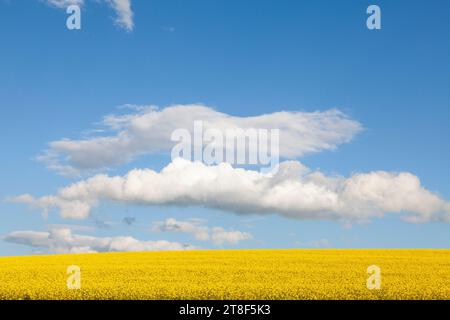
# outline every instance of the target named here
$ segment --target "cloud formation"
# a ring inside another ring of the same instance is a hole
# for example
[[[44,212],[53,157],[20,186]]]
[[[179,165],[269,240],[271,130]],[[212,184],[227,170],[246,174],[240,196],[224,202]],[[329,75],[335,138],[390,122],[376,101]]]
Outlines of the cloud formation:
[[[80,6],[84,5],[84,0],[44,0],[50,5],[59,8],[64,9],[71,5],[76,5]]]
[[[189,221],[179,221],[173,218],[169,218],[162,222],[155,223],[152,231],[165,232],[178,232],[192,234],[197,240],[204,241],[212,241],[215,245],[230,244],[235,245],[242,241],[247,240],[252,238],[251,234],[245,232],[233,230],[228,230],[228,231],[221,227],[208,228],[199,221],[195,220]]]
[[[233,245],[237,244],[242,241],[247,240],[252,238],[251,234],[250,233],[234,230],[228,231],[221,227],[213,227],[211,233],[211,238],[212,242],[218,245],[227,244],[233,244]]]
[[[116,24],[125,29],[128,31],[132,31],[134,28],[133,13],[131,7],[131,1],[129,0],[106,0],[106,1],[115,11],[117,16],[116,21],[115,19]]]
[[[358,133],[362,130],[362,126],[338,110],[331,110],[320,112],[278,112],[250,117],[238,117],[219,112],[209,107],[201,105],[175,105],[161,109],[154,107],[142,107],[124,115],[110,115],[105,117],[101,123],[109,134],[78,140],[63,139],[51,142],[48,149],[38,159],[46,163],[49,168],[64,174],[70,174],[100,170],[128,162],[141,155],[164,152],[169,154],[176,143],[170,140],[174,130],[181,128],[188,130],[193,134],[194,121],[203,121],[204,130],[213,129],[224,132],[228,129],[280,129],[280,144],[279,148],[281,158],[293,159],[308,154],[328,150],[334,150],[339,145],[350,141]]]
[[[191,234],[198,240],[202,241],[206,241],[210,239],[209,231],[208,227],[204,226],[198,221],[179,221],[173,218],[169,218],[164,221],[160,222],[155,222],[152,230],[158,232],[177,232]]]
[[[130,204],[153,205],[200,206],[230,211],[241,214],[260,214],[277,213],[288,218],[315,220],[335,220],[345,222],[365,222],[374,217],[381,217],[385,213],[404,213],[404,219],[411,222],[442,221],[450,221],[450,203],[421,186],[419,178],[408,172],[394,173],[382,171],[355,174],[347,178],[339,176],[328,176],[319,171],[311,171],[298,161],[288,161],[281,163],[279,169],[269,173],[261,173],[257,171],[234,168],[228,163],[211,166],[178,158],[159,172],[148,169],[137,169],[129,171],[125,176],[111,176],[100,174],[60,189],[57,194],[38,198],[25,194],[10,200],[29,204],[41,208],[45,214],[51,209],[56,209],[63,218],[82,219],[88,217],[93,207],[103,200]]]
[[[134,27],[133,14],[131,7],[131,0],[99,0],[96,2],[104,2],[114,10],[117,16],[115,20],[116,24],[120,27],[128,31],[132,31]],[[44,0],[50,5],[62,9],[64,9],[71,5],[75,5],[82,6],[85,4],[85,0]]]
[[[130,225],[134,225],[132,224],[136,223],[136,218],[134,217],[124,217],[122,220],[123,223],[130,226]]]
[[[109,237],[96,237],[83,235],[73,234],[71,228],[51,228],[48,232],[26,231],[18,231],[12,232],[4,236],[2,240],[12,243],[25,245],[39,249],[44,249],[54,253],[83,253],[106,252],[143,251],[180,250],[194,249],[193,246],[176,242],[170,242],[162,240],[154,241],[141,241],[129,236]]]

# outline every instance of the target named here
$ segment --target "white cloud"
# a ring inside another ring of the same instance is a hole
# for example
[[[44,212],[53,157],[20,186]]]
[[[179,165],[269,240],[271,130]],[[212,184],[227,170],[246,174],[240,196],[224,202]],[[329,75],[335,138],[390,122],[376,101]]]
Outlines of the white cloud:
[[[203,226],[197,221],[179,221],[173,218],[169,218],[162,222],[157,222],[153,227],[153,231],[162,232],[178,232],[192,234],[196,239],[201,241],[205,241],[210,239],[209,230],[207,227]]]
[[[192,162],[179,158],[158,172],[148,169],[137,169],[129,171],[125,176],[109,176],[101,174],[60,189],[56,195],[35,198],[30,195],[23,195],[11,200],[18,202],[28,203],[43,209],[45,213],[55,207],[63,218],[85,219],[100,201],[112,201],[130,204],[153,205],[200,206],[225,210],[243,214],[248,213],[277,213],[290,218],[318,220],[337,220],[343,222],[361,222],[368,221],[373,217],[381,217],[385,213],[405,213],[405,219],[411,222],[440,221],[450,221],[450,203],[421,186],[419,178],[408,172],[394,173],[381,171],[355,174],[347,178],[336,176],[328,176],[318,171],[311,171],[296,160],[280,163],[280,168],[272,173],[264,174],[257,171],[234,168],[226,163],[213,166],[207,166],[199,162]]]
[[[72,5],[76,5],[81,6],[84,4],[84,0],[44,0],[50,5],[59,8],[65,9],[69,6]]]
[[[126,29],[128,31],[132,31],[134,27],[133,14],[131,7],[131,0],[97,0],[98,3],[102,1],[109,5],[115,12],[117,16],[115,20],[116,24],[122,28]],[[52,6],[63,9],[66,9],[68,6],[73,5],[83,6],[86,2],[83,0],[43,0],[47,3]]]
[[[12,232],[4,236],[3,240],[8,242],[30,246],[35,248],[44,249],[56,253],[85,253],[96,252],[141,251],[181,250],[193,249],[193,246],[175,242],[170,242],[162,240],[154,241],[141,241],[129,236],[109,237],[96,237],[83,235],[73,234],[71,228],[51,228],[48,232],[26,231],[18,231]]]
[[[153,230],[160,232],[179,232],[191,234],[198,240],[203,241],[207,241],[211,240],[214,244],[220,245],[225,244],[237,244],[242,241],[252,238],[251,234],[244,232],[232,230],[226,230],[220,227],[209,228],[205,226],[199,221],[194,220],[192,221],[179,221],[173,218],[169,218],[162,222],[155,223]]]
[[[176,143],[170,140],[172,132],[176,129],[183,128],[192,132],[194,121],[203,121],[205,130],[212,128],[223,131],[230,129],[280,129],[280,157],[290,159],[300,157],[306,154],[327,150],[333,150],[340,144],[348,142],[362,129],[361,125],[338,110],[330,110],[322,112],[279,112],[250,117],[237,117],[216,111],[209,107],[200,105],[176,105],[159,110],[154,107],[138,108],[131,113],[123,115],[112,115],[104,117],[102,124],[108,130],[113,132],[109,135],[99,136],[78,140],[63,139],[51,142],[47,151],[37,159],[46,163],[49,167],[61,173],[72,174],[82,171],[90,171],[102,169],[128,162],[140,155],[161,152],[169,152]]]
[[[214,243],[219,245],[227,243],[232,244],[237,244],[242,241],[250,239],[252,237],[249,233],[235,230],[229,231],[226,230],[220,227],[214,227],[211,232],[211,238]]]
[[[132,31],[134,27],[133,17],[133,13],[131,9],[131,1],[129,0],[106,0],[106,1],[115,11],[117,16],[116,21],[117,24],[125,29],[129,31]]]

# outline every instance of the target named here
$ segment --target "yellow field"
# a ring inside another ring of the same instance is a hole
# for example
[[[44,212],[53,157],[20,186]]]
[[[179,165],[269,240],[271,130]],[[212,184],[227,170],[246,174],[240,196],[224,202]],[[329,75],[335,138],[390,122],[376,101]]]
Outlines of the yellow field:
[[[218,250],[208,251],[85,254],[73,255],[60,255],[0,258],[0,299],[450,299],[450,250]],[[66,282],[68,277],[66,271],[68,265],[78,265],[81,269],[81,290],[68,290]],[[381,290],[369,290],[366,286],[368,265],[381,267]]]

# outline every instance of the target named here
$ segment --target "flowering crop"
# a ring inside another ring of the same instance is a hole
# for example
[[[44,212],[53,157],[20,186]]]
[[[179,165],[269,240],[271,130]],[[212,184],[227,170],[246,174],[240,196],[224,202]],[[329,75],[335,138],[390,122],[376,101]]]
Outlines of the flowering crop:
[[[450,250],[326,250],[214,250],[126,253],[114,253],[9,257],[0,258],[0,299],[450,299]],[[68,290],[66,269],[70,265],[79,266],[81,271],[81,288],[77,290]],[[366,285],[369,265],[378,265],[381,271],[381,289],[369,290]]]

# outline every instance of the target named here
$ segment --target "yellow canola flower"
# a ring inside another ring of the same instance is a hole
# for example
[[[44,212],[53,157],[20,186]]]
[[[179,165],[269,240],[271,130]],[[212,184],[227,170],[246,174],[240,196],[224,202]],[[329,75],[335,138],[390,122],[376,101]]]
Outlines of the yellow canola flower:
[[[343,250],[323,249],[311,250],[290,249],[286,250],[209,250],[187,251],[53,255],[0,258],[0,299],[450,299],[450,250],[392,250],[388,249],[364,250]],[[67,267],[72,265],[79,266],[81,271],[80,290],[69,290],[67,284]],[[371,265],[377,265],[381,271],[381,285],[379,290],[369,290],[366,284],[369,276],[366,269]]]

